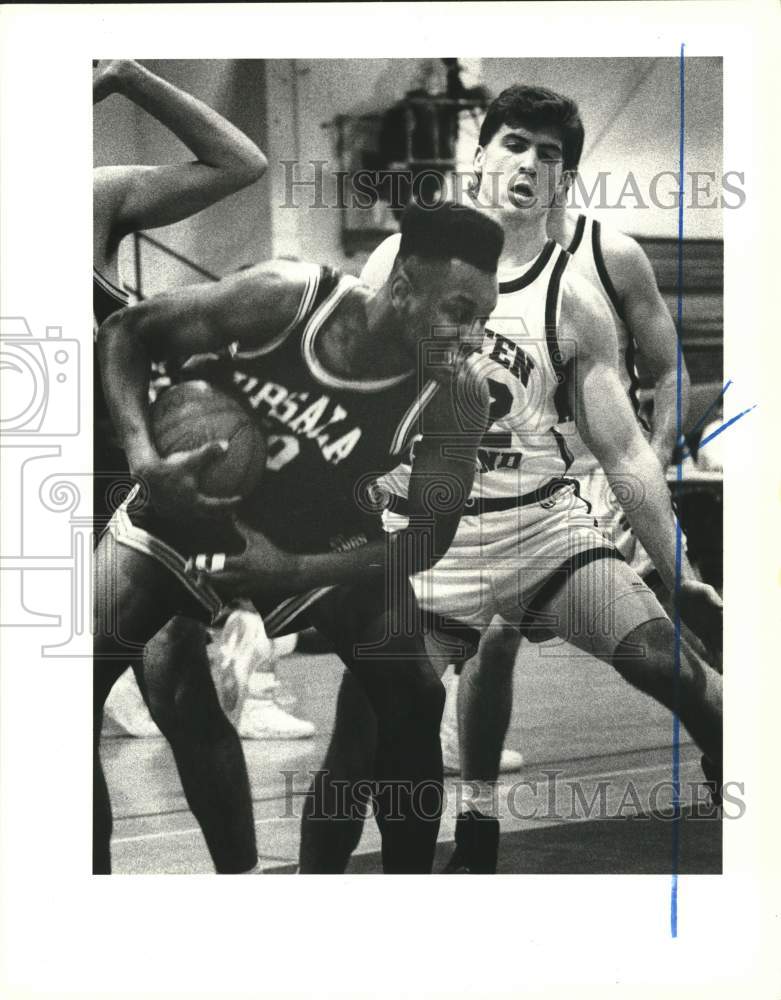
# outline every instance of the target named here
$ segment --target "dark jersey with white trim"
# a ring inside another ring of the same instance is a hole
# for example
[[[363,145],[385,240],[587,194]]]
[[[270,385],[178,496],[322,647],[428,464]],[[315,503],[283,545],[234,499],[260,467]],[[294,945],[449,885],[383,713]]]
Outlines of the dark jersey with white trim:
[[[96,330],[111,314],[125,307],[130,303],[127,293],[104,277],[97,269],[93,267],[93,317]]]
[[[187,361],[178,378],[203,378],[232,392],[255,418],[269,440],[266,470],[257,492],[243,504],[239,514],[285,550],[293,552],[339,551],[357,547],[381,532],[380,523],[371,488],[372,481],[396,464],[407,443],[419,432],[421,414],[438,389],[433,379],[421,386],[416,372],[372,381],[351,381],[330,374],[320,359],[320,331],[343,297],[359,282],[327,267],[311,266],[297,315],[284,332],[259,349],[246,350],[237,342],[225,356]]]

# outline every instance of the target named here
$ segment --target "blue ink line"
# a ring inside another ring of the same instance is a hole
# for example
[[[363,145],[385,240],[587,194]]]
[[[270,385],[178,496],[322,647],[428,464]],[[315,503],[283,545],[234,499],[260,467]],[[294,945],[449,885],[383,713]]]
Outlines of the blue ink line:
[[[698,453],[710,441],[716,437],[733,424],[747,414],[757,408],[758,404],[754,405],[743,411],[722,424],[714,431],[701,441],[698,447]],[[682,452],[681,456],[681,460],[691,457],[692,452],[687,449]]]
[[[730,419],[724,423],[700,442],[700,448],[719,435],[729,427],[744,416],[757,408],[758,404],[753,405]]]
[[[678,877],[680,846],[680,721],[678,712],[681,658],[681,621],[678,601],[681,583],[682,541],[682,531],[680,523],[676,517],[675,575],[673,721],[672,772],[673,800],[672,848],[672,879],[670,903],[670,926],[672,939],[678,938]],[[681,43],[680,52],[679,80],[680,96],[679,166],[680,186],[678,220],[678,246],[677,331],[678,335],[676,416],[678,439],[682,434],[682,395],[683,373],[682,331],[683,323],[683,243],[684,221],[684,146],[685,124],[685,85],[684,62],[685,43]],[[679,485],[683,477],[682,458],[678,459],[676,479]]]
[[[725,384],[721,391],[708,407],[696,425],[691,428],[687,435],[680,434],[678,441],[679,446],[685,445],[686,437],[690,437],[698,431],[703,426],[710,415],[716,408],[728,389],[732,384],[731,378]]]

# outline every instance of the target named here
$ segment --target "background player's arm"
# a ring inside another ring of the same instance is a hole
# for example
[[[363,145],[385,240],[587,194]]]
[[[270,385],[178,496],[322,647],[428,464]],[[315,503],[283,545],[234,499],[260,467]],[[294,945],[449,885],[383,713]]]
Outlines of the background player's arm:
[[[678,417],[678,338],[671,315],[659,291],[652,267],[644,251],[634,239],[618,232],[603,232],[603,248],[611,278],[621,299],[624,317],[630,334],[638,344],[642,365],[654,382],[654,410],[651,446],[664,470],[670,464],[677,439]],[[681,425],[685,420],[688,408],[690,382],[686,365],[681,363]]]
[[[401,580],[430,568],[444,555],[452,541],[473,482],[478,444],[490,422],[488,392],[481,378],[464,378],[463,372],[449,385],[442,385],[424,413],[423,437],[416,444],[408,496],[409,523],[407,528],[348,552],[294,555],[281,551],[261,534],[239,523],[237,527],[246,540],[246,551],[238,556],[227,556],[224,571],[211,573],[212,579],[239,593],[260,589],[283,592],[299,592],[322,586],[348,584],[379,579]]]
[[[575,404],[577,427],[586,444],[605,470],[616,497],[621,503],[634,531],[649,553],[666,586],[674,593],[676,573],[676,526],[667,485],[658,461],[639,429],[617,372],[617,342],[611,317],[604,303],[588,283],[579,281],[574,286],[571,281],[565,288],[560,325],[562,342],[572,341],[577,345]],[[682,579],[693,578],[691,567],[682,553]]]
[[[117,242],[128,233],[172,224],[190,216],[259,179],[268,167],[266,157],[248,137],[206,104],[157,76],[138,63],[128,60],[115,60],[99,67],[93,79],[93,104],[113,94],[121,94],[142,108],[173,132],[196,157],[196,161],[162,166],[113,166],[98,168],[94,173],[96,212],[111,219],[110,242]]]
[[[160,459],[152,441],[148,419],[148,386],[151,361],[221,351],[238,340],[246,350],[260,346],[284,330],[296,314],[312,266],[288,261],[264,263],[225,278],[219,282],[184,287],[163,293],[111,315],[98,330],[98,350],[105,394],[113,423],[126,454],[131,471],[151,480],[181,459]],[[212,457],[220,447],[208,445],[196,453]]]

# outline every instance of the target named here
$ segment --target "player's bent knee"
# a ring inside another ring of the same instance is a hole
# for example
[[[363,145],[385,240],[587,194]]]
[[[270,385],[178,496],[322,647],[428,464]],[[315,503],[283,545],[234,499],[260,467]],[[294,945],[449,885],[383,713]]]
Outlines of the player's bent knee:
[[[618,644],[616,648],[616,658],[620,659],[647,658],[654,656],[660,651],[667,651],[674,641],[674,627],[671,621],[665,617],[659,617],[642,623],[634,627]]]
[[[708,682],[704,666],[698,661],[689,657],[683,647],[676,655],[675,628],[667,618],[649,621],[635,628],[618,646],[612,663],[620,674],[634,686],[655,698],[670,708],[680,709],[688,705],[699,703],[706,690]]]
[[[205,727],[215,727],[220,731],[227,722],[221,710],[211,680],[206,649],[208,638],[205,627],[196,621],[183,617],[175,617],[148,643],[144,658],[144,675],[148,706],[153,719],[164,735],[171,738],[189,730],[199,731],[202,736],[208,735]]]
[[[378,739],[385,741],[392,735],[395,741],[403,740],[414,735],[416,739],[432,735],[437,737],[444,709],[446,693],[443,685],[432,671],[416,673],[414,677],[399,678],[399,682],[391,687],[388,697],[381,702],[375,701],[374,706],[378,724]]]

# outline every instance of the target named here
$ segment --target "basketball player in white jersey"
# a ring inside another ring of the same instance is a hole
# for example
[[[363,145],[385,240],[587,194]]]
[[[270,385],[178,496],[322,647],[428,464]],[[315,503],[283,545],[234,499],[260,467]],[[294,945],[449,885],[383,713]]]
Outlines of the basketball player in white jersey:
[[[135,232],[169,225],[187,218],[258,180],[266,172],[267,158],[245,134],[204,103],[131,60],[116,60],[98,64],[93,79],[93,104],[118,94],[138,105],[181,140],[194,157],[190,161],[161,165],[113,165],[96,168],[93,175],[93,303],[95,328],[128,304],[128,296],[120,286],[118,259],[121,240]],[[140,660],[135,661],[136,677],[154,719],[171,744],[186,796],[200,824],[216,866],[221,867],[226,851],[225,815],[235,814],[234,802],[249,795],[243,755],[237,734],[220,709],[215,690],[205,674],[197,695],[212,723],[208,728],[182,710],[181,688],[186,680],[199,682],[199,676],[185,670],[190,660],[185,642],[178,640],[184,652],[173,657],[164,632],[154,640],[158,661],[181,663],[181,676],[149,685],[144,680]],[[94,360],[94,514],[96,535],[104,527],[130,483],[126,457],[115,438],[102,387],[97,356]],[[108,796],[98,754],[106,691],[106,671],[96,670],[94,680],[94,817],[93,872],[109,872],[108,836],[102,832],[110,827]],[[238,829],[248,869],[256,862],[254,830],[251,821]],[[216,446],[208,446],[182,459],[182,471],[192,472],[213,457]],[[147,677],[156,670],[154,656],[146,662]],[[233,782],[224,780],[225,774],[240,774]]]
[[[572,475],[573,416],[584,442],[600,463],[617,495],[628,501],[624,511],[670,591],[676,586],[676,527],[662,468],[639,429],[620,379],[615,324],[602,295],[570,266],[571,257],[546,236],[549,208],[562,192],[582,150],[583,130],[574,103],[547,90],[517,87],[504,92],[489,108],[474,162],[479,184],[476,203],[503,225],[506,239],[499,270],[499,304],[487,323],[482,358],[491,369],[493,427],[483,442],[473,491],[452,546],[438,566],[412,582],[422,605],[485,631],[496,615],[539,640],[556,634],[615,667],[631,683],[677,712],[697,744],[721,766],[721,677],[693,655],[684,656],[676,694],[674,628],[657,600],[596,526],[589,501]],[[716,592],[697,580],[683,555],[679,602],[683,617],[712,646],[720,645],[721,605]],[[352,697],[346,690],[324,770],[336,781],[348,777],[356,781],[372,746],[357,747],[352,723],[344,720]],[[302,825],[302,870],[334,869],[334,860],[360,832],[359,822],[330,829]],[[405,511],[403,472],[387,479],[391,495],[388,522]],[[483,803],[481,795],[462,826],[456,843],[472,841]],[[474,871],[493,871],[499,833],[496,823],[493,852],[483,850]],[[348,776],[334,767],[348,759],[353,772]]]
[[[573,258],[570,265],[600,291],[613,317],[618,339],[618,370],[624,389],[663,470],[669,467],[676,441],[678,377],[678,343],[672,317],[659,291],[647,255],[634,239],[593,219],[557,206],[548,214],[547,231]],[[501,764],[512,752],[503,749],[512,709],[513,673],[523,634],[517,629],[497,622],[481,642],[477,656],[463,664],[449,686],[442,733],[443,747],[456,747],[460,755],[459,771],[466,782],[494,782],[498,776],[497,761]],[[599,464],[577,435],[568,443],[576,458],[568,472],[579,480],[582,495],[588,497],[599,525],[636,572],[655,592],[670,614],[670,596],[662,584],[647,553],[634,534]],[[637,394],[640,364],[653,389],[653,413],[650,427],[641,419]],[[681,364],[681,422],[686,418],[689,389],[688,371]],[[464,849],[457,849],[451,866],[480,867],[473,858],[464,858]],[[486,822],[479,829],[490,845],[495,840]],[[469,839],[473,853],[479,850],[480,840]],[[685,642],[696,642],[689,630],[685,630]],[[457,830],[470,820],[465,816],[457,821]]]
[[[663,470],[669,466],[676,441],[678,381],[678,347],[675,326],[659,290],[647,255],[633,238],[596,220],[557,204],[548,212],[546,232],[573,255],[571,266],[599,290],[613,316],[618,340],[620,378],[635,413],[639,415],[637,392],[640,366],[652,384],[654,401],[651,429],[640,420]],[[519,629],[497,623],[484,636],[477,656],[463,664],[450,681],[442,729],[443,756],[446,764],[468,781],[494,780],[500,770],[517,769],[523,759],[516,752],[502,748],[511,717],[513,673],[522,636]],[[577,434],[569,444],[576,458],[568,471],[579,479],[582,493],[588,496],[598,523],[641,578],[652,587],[670,613],[669,599],[648,555],[632,531],[598,463]],[[370,286],[381,281],[398,238],[390,237],[375,250],[361,275]],[[681,420],[686,418],[690,380],[684,362],[680,374]],[[571,152],[567,166],[570,184],[579,163]],[[491,125],[491,115],[480,139],[486,142]],[[690,631],[684,640],[693,641]]]

